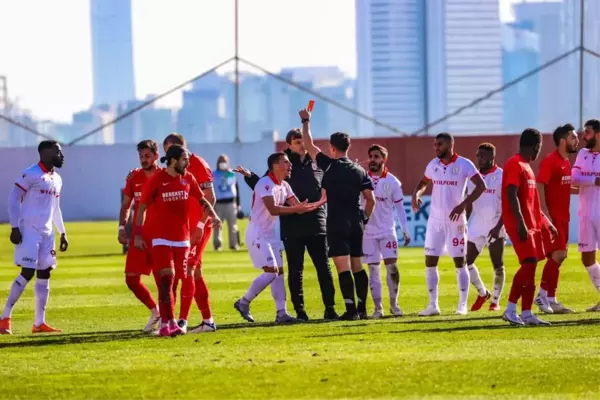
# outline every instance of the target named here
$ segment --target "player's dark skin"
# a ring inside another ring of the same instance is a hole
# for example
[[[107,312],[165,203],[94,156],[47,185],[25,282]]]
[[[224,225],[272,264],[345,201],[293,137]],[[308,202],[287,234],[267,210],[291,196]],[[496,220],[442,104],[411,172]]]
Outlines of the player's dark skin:
[[[527,241],[528,237],[528,230],[523,217],[520,204],[518,197],[518,187],[510,184],[507,188],[507,195],[512,212],[517,217],[518,223],[518,233],[520,241]],[[532,147],[520,147],[518,154],[529,162],[535,161],[539,156],[542,146],[541,142]],[[549,228],[551,232],[553,241],[557,235],[556,229],[551,223]],[[523,260],[523,264],[530,263],[537,263],[537,259],[533,258],[530,258]]]
[[[453,221],[457,221],[460,217],[473,202],[479,198],[486,188],[485,183],[480,175],[477,174],[471,178],[471,182],[476,186],[473,192],[461,203],[453,209],[449,217]],[[453,142],[440,138],[436,138],[434,142],[435,151],[438,158],[445,163],[448,164],[454,155]],[[422,204],[420,197],[430,183],[428,179],[423,177],[415,189],[412,196],[412,207],[414,212],[418,212]],[[438,265],[439,257],[435,256],[426,255],[425,260],[426,267],[434,267]],[[465,256],[453,258],[456,269],[465,267]]]
[[[61,168],[64,163],[64,156],[60,144],[56,144],[50,148],[40,151],[40,161],[48,171],[54,171],[54,168]],[[18,226],[11,229],[10,240],[16,246],[22,242],[22,235]],[[21,274],[27,281],[31,280],[36,272],[36,269],[26,268],[22,268]],[[44,270],[37,270],[37,278],[42,279],[49,279],[52,268],[51,267]],[[68,241],[65,234],[61,234],[59,250],[64,253],[68,247]]]
[[[491,240],[488,246],[490,256],[494,270],[502,270],[504,265],[503,258],[505,242],[505,238],[499,238],[501,230],[503,226],[503,220],[501,216],[499,220],[493,229],[488,233]],[[479,170],[482,174],[487,174],[495,165],[495,158],[492,151],[485,149],[478,149],[476,156]],[[466,259],[467,265],[472,265],[480,254],[474,243],[469,241],[467,244],[467,254]],[[472,212],[472,204],[467,207],[467,221],[470,217]]]

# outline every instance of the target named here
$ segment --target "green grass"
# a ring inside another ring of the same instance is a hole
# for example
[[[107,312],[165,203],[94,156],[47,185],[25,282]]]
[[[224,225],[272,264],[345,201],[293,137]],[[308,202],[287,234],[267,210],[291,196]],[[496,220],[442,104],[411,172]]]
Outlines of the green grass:
[[[123,276],[124,259],[116,242],[116,223],[68,223],[70,246],[68,253],[59,254],[59,266],[52,279],[48,321],[66,332],[60,335],[35,337],[30,334],[33,317],[33,290],[30,284],[13,314],[13,336],[0,336],[0,399],[119,399],[270,398],[285,399],[306,398],[549,399],[600,398],[600,323],[598,314],[581,312],[598,300],[574,248],[562,269],[560,299],[580,312],[574,315],[548,317],[554,326],[539,328],[514,328],[501,321],[498,313],[483,311],[463,317],[452,315],[457,301],[456,277],[449,259],[440,264],[442,317],[423,319],[415,316],[427,303],[422,249],[407,249],[400,252],[401,286],[400,303],[407,317],[374,321],[322,323],[322,305],[313,267],[308,264],[305,281],[307,308],[313,323],[273,327],[275,312],[269,289],[253,303],[252,310],[258,324],[245,324],[231,306],[258,273],[250,265],[247,253],[208,253],[205,269],[219,331],[170,339],[150,338],[139,333],[147,318],[147,312],[127,290]],[[7,226],[0,227],[0,303],[4,304],[10,284],[18,271],[13,265]],[[506,248],[507,287],[517,266],[513,251]],[[486,256],[477,263],[487,284],[491,284],[491,266]],[[199,315],[194,305],[192,323],[199,323]],[[338,289],[338,311],[343,310]]]

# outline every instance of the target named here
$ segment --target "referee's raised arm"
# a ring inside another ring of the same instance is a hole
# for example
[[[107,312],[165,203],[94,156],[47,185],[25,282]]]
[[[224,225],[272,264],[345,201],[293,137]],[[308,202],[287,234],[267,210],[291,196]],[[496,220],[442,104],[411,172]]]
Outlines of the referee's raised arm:
[[[325,155],[320,148],[315,145],[310,128],[310,124],[311,112],[306,109],[302,109],[299,113],[301,119],[302,125],[302,134],[305,148],[311,158],[317,163],[318,167],[325,171],[328,169],[332,161],[330,157]]]

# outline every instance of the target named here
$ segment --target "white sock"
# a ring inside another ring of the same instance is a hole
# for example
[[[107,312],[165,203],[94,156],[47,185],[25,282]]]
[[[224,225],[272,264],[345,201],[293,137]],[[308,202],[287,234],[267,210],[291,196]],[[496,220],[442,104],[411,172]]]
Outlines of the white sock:
[[[283,274],[279,274],[271,283],[271,290],[272,296],[275,301],[277,312],[283,311],[281,312],[287,311],[286,306],[286,294],[285,287],[284,278]]]
[[[530,310],[523,310],[521,316],[524,318],[530,317],[532,315],[532,311]]]
[[[499,302],[503,289],[505,281],[505,271],[503,266],[502,268],[494,271],[494,280],[493,299],[493,303],[495,304],[499,304]]]
[[[49,283],[49,279],[44,279],[36,278],[34,287],[35,295],[35,326],[39,326],[45,323],[45,314],[49,296],[50,287]]]
[[[596,289],[596,290],[600,292],[600,266],[597,262],[593,265],[585,268],[587,271],[593,284]]]
[[[387,276],[387,282],[389,294],[390,304],[392,307],[396,307],[398,304],[399,291],[400,283],[400,276],[398,267],[396,262],[391,264],[386,264]]]
[[[241,300],[241,303],[247,305],[255,298],[277,277],[277,273],[263,272],[262,274],[255,278],[248,289],[246,293]]]
[[[547,294],[548,294],[546,290],[540,287],[539,292],[540,297],[545,298],[547,298]]]
[[[473,284],[476,289],[477,289],[478,293],[479,296],[483,296],[485,295],[487,291],[481,279],[478,269],[475,264],[472,264],[468,266],[468,272],[471,284]]]
[[[378,263],[376,264],[369,264],[369,280],[370,288],[373,300],[375,306],[375,310],[382,310],[382,284],[381,277],[380,264]]]
[[[508,313],[516,313],[517,311],[517,304],[509,301],[507,304],[506,311]]]
[[[548,297],[549,304],[550,303],[554,304],[558,303],[557,298],[555,297]]]
[[[464,267],[460,268],[456,268],[457,279],[459,291],[459,306],[466,305],[468,300],[469,286],[469,274],[468,270]]]
[[[437,266],[433,267],[426,267],[426,280],[427,286],[429,293],[429,305],[436,307],[439,307],[438,298],[438,290],[439,278],[438,267]]]
[[[213,317],[209,317],[211,318],[205,319],[203,321],[204,323],[209,324],[214,324],[214,320]]]
[[[26,280],[22,275],[18,275],[11,286],[10,292],[7,299],[2,315],[2,319],[7,318],[11,318],[12,312],[15,305],[21,296],[25,289],[29,281]]]

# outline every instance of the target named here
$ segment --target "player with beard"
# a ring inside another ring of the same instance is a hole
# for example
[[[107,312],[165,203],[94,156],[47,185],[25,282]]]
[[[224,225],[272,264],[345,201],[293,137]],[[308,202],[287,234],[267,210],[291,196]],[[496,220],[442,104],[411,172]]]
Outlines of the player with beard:
[[[190,243],[195,243],[197,238],[201,238],[208,218],[212,218],[213,226],[220,224],[220,221],[211,205],[205,198],[194,176],[187,171],[190,162],[189,153],[183,146],[172,145],[161,160],[168,166],[154,174],[144,186],[134,230],[134,245],[141,250],[145,250],[146,246],[143,237],[151,237],[152,257],[155,271],[160,277],[159,295],[160,299],[159,307],[161,316],[160,336],[174,336],[186,333],[178,325],[174,317],[174,300],[173,287],[175,275],[186,276]],[[191,199],[197,201],[203,209],[203,216],[196,227],[189,227],[189,204]],[[148,207],[153,207],[154,217],[149,225],[143,222]],[[190,229],[196,230],[190,241]]]
[[[403,234],[404,247],[408,245],[411,239],[407,229],[407,219],[403,204],[403,196],[401,182],[389,172],[385,164],[388,156],[388,151],[382,146],[375,144],[368,149],[369,169],[368,176],[372,183],[373,191],[377,204],[365,228],[363,239],[363,262],[368,264],[371,295],[376,309],[370,318],[376,319],[382,318],[384,314],[382,303],[382,282],[380,274],[380,265],[382,258],[386,267],[390,306],[390,312],[393,316],[398,317],[403,315],[398,303],[400,280],[398,265],[398,241],[393,213],[395,209]]]
[[[553,134],[553,139],[557,148],[555,152],[551,153],[542,160],[539,169],[537,179],[543,213],[548,216],[558,232],[556,239],[551,241],[548,234],[544,235],[544,248],[547,254],[547,259],[541,279],[539,293],[535,301],[542,312],[549,314],[554,313],[558,314],[573,313],[574,311],[561,304],[556,297],[556,292],[558,284],[560,267],[567,256],[569,233],[571,186],[571,167],[568,155],[577,153],[578,137],[573,125],[566,124],[556,128]]]
[[[550,323],[540,319],[531,312],[535,294],[535,275],[537,263],[545,258],[546,254],[544,247],[543,230],[550,230],[553,240],[557,234],[556,229],[549,220],[542,212],[536,183],[536,179],[530,164],[538,158],[542,147],[542,135],[537,129],[529,128],[523,131],[520,138],[519,152],[505,163],[502,184],[502,216],[507,232],[519,261],[520,267],[514,276],[506,309],[503,315],[504,320],[514,325],[550,325]],[[521,299],[522,316],[517,315],[517,302]]]
[[[149,289],[141,280],[142,275],[149,275],[153,272],[152,260],[150,252],[150,244],[151,238],[147,236],[143,238],[147,249],[143,252],[133,245],[133,238],[128,238],[126,233],[125,226],[128,221],[132,202],[134,202],[134,210],[133,221],[137,219],[143,186],[160,169],[157,164],[159,156],[157,143],[151,140],[144,140],[137,144],[137,150],[141,167],[131,172],[126,180],[123,199],[120,211],[118,241],[122,244],[129,244],[125,265],[125,280],[128,287],[138,300],[150,310],[150,317],[143,331],[147,333],[154,331],[155,327],[160,321],[160,314],[156,303]],[[147,212],[146,219],[149,224],[152,219],[154,208],[150,208]],[[160,281],[156,280],[157,288]]]
[[[489,311],[500,311],[499,300],[504,287],[505,273],[503,259],[506,236],[502,217],[501,198],[501,189],[503,170],[495,164],[496,147],[490,143],[481,143],[478,148],[476,157],[480,173],[486,185],[486,190],[467,210],[468,227],[467,256],[467,266],[471,282],[478,292],[478,296],[470,311],[478,311],[486,301],[492,298]],[[493,296],[486,288],[475,265],[475,261],[486,244],[488,246],[494,272]],[[473,185],[469,182],[468,191],[474,190]]]
[[[600,120],[592,119],[585,123],[584,138],[587,142],[586,148],[580,150],[572,169],[572,183],[579,187],[579,242],[578,246],[582,261],[596,290],[600,293],[600,264],[597,258],[597,251],[600,247]],[[600,312],[600,301],[597,304],[586,310],[589,312]]]
[[[14,263],[21,268],[21,272],[12,285],[0,321],[0,334],[11,334],[11,316],[13,308],[21,296],[30,280],[36,275],[35,290],[35,321],[31,333],[40,333],[61,332],[45,323],[45,315],[49,294],[49,282],[51,271],[57,266],[53,224],[60,234],[60,251],[65,252],[68,247],[65,228],[60,207],[60,194],[62,187],[62,180],[55,169],[63,167],[64,159],[60,144],[53,140],[44,140],[38,146],[40,161],[26,169],[16,182],[9,195],[9,220],[11,227],[10,241],[15,245]]]
[[[469,274],[465,265],[465,249],[467,228],[466,208],[479,198],[486,188],[484,181],[472,162],[454,152],[454,138],[448,133],[441,133],[436,136],[434,144],[437,157],[428,164],[425,171],[425,175],[414,190],[412,200],[412,206],[415,213],[420,210],[422,203],[420,197],[430,183],[433,183],[430,214],[427,224],[425,243],[426,282],[429,293],[429,303],[425,310],[420,312],[419,316],[432,316],[440,314],[438,299],[439,276],[437,264],[446,247],[454,261],[459,292],[459,303],[455,314],[466,315],[469,286]],[[467,197],[464,196],[467,183],[470,179],[475,187]]]

